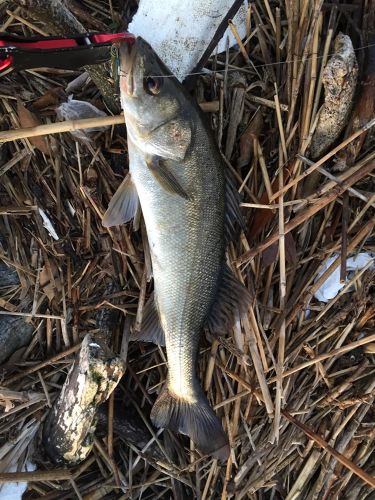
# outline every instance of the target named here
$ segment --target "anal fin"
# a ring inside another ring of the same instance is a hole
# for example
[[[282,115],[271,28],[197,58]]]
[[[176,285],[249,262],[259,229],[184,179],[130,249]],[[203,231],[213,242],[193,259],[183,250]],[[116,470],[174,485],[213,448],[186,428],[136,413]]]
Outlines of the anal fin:
[[[251,302],[251,296],[248,290],[237,279],[226,264],[223,270],[220,284],[216,300],[211,309],[206,325],[209,331],[213,334],[225,334],[233,325],[236,319],[242,317],[247,311],[248,307]]]
[[[161,346],[165,346],[165,336],[163,330],[161,326],[157,309],[153,293],[148,300],[145,305],[143,313],[143,317],[141,326],[141,330],[138,334],[131,335],[130,340],[131,341],[151,342]]]

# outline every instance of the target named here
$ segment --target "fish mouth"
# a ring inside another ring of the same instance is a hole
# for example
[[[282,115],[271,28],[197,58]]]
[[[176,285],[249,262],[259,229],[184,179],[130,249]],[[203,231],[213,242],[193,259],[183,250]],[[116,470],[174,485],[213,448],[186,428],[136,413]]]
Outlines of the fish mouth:
[[[128,96],[133,96],[135,88],[134,83],[134,63],[137,53],[137,43],[132,44],[122,43],[120,51],[120,84],[121,92],[125,93]]]

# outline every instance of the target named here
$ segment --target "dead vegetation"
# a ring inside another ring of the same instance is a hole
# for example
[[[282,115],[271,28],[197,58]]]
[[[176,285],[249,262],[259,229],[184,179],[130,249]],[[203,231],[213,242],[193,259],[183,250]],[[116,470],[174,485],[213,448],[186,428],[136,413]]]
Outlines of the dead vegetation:
[[[375,156],[373,128],[374,120],[375,37],[374,2],[275,1],[261,0],[250,3],[246,39],[236,48],[210,60],[205,67],[215,71],[199,76],[193,92],[206,109],[229,167],[239,183],[247,229],[229,250],[229,262],[255,298],[245,319],[225,336],[202,343],[199,371],[204,386],[229,435],[232,453],[226,465],[198,454],[184,437],[153,430],[148,414],[166,375],[165,352],[156,346],[127,342],[132,328],[139,327],[145,301],[152,291],[149,255],[144,226],[133,232],[131,224],[107,230],[100,222],[113,193],[126,175],[128,166],[125,128],[117,126],[83,140],[58,130],[54,135],[24,138],[3,143],[0,150],[0,337],[9,330],[10,317],[15,332],[33,330],[26,343],[15,342],[13,355],[2,360],[0,390],[0,481],[30,481],[24,498],[83,499],[121,498],[284,499],[372,498],[375,481],[374,375],[375,315],[374,271],[370,264],[351,274],[339,295],[324,304],[313,295],[338,267],[345,282],[347,257],[363,251],[374,252]],[[87,334],[126,361],[126,374],[99,412],[95,436],[90,437],[89,455],[80,464],[53,465],[43,447],[43,435],[73,363]],[[55,122],[57,108],[69,93],[106,111],[103,95],[108,99],[108,87],[101,95],[91,78],[81,77],[83,70],[69,71],[42,68],[7,74],[0,82],[1,129],[5,131]],[[85,29],[123,30],[136,3],[101,0],[61,1]],[[22,35],[53,34],[53,25],[32,9],[39,1],[4,1],[0,3],[2,30]],[[350,37],[353,48],[347,59],[337,40],[341,33]],[[24,472],[23,465],[30,459],[38,465],[35,472]],[[328,81],[327,61],[337,61]],[[326,112],[330,99],[335,108]]]

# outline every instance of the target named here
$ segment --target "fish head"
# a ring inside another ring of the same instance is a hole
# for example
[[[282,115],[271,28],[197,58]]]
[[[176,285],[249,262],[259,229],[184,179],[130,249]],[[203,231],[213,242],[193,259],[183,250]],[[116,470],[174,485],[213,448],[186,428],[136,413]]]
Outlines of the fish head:
[[[192,132],[191,120],[192,104],[182,85],[158,56],[151,46],[139,36],[133,45],[123,43],[120,48],[120,81],[121,101],[125,116],[129,137],[137,146],[146,153],[153,154],[166,158],[175,159],[183,159],[190,144]]]

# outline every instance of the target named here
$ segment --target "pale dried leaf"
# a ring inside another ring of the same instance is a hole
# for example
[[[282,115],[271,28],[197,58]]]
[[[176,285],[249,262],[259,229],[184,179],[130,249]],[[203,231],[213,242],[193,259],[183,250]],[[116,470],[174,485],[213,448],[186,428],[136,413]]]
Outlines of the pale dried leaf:
[[[25,107],[21,100],[17,98],[17,112],[20,124],[22,128],[26,128],[35,127],[41,125],[41,124],[37,117],[27,109]],[[29,142],[36,148],[44,154],[49,155],[49,150],[47,140],[43,135],[38,137],[33,137],[29,138]]]

